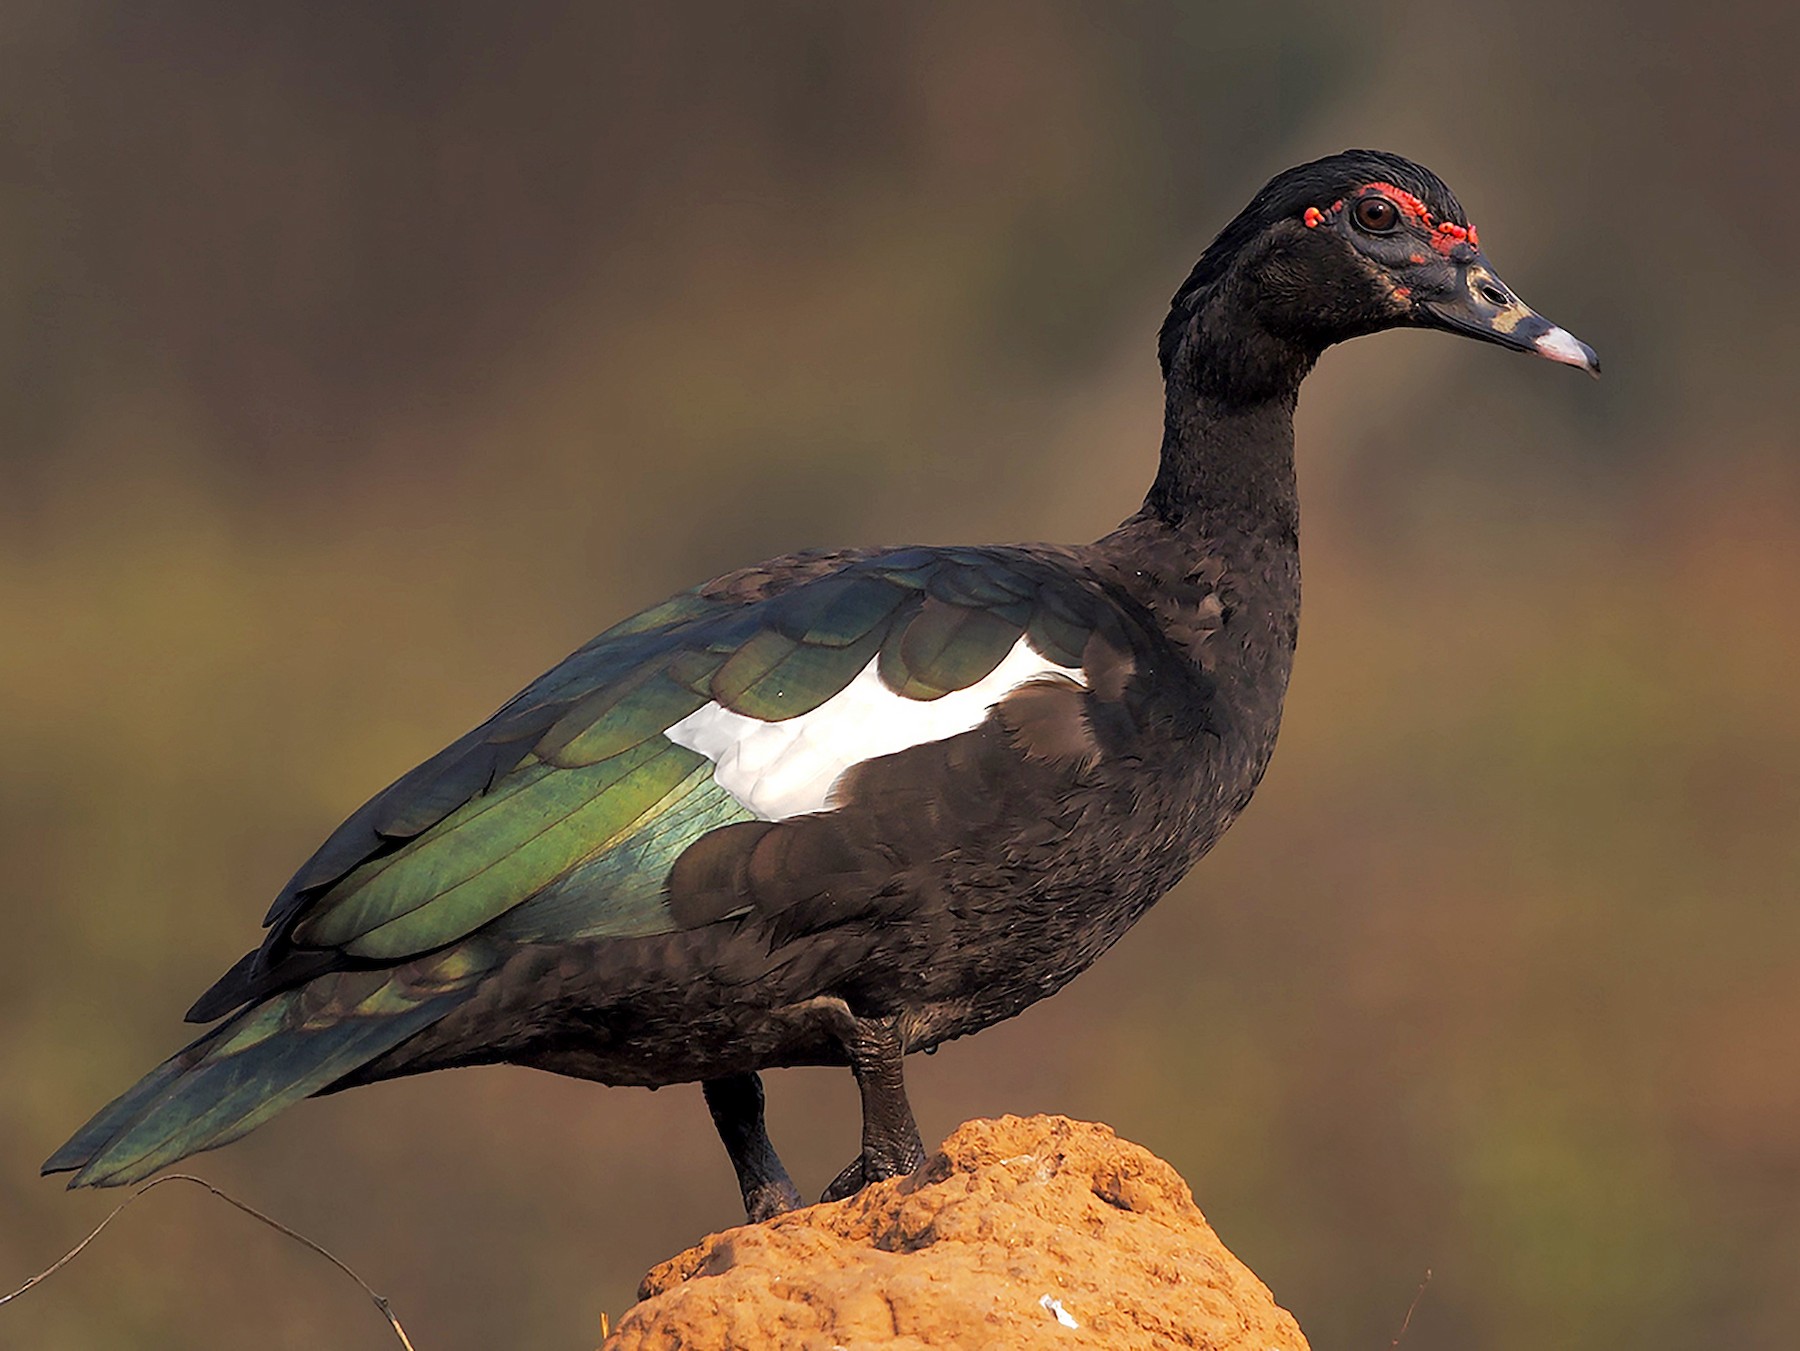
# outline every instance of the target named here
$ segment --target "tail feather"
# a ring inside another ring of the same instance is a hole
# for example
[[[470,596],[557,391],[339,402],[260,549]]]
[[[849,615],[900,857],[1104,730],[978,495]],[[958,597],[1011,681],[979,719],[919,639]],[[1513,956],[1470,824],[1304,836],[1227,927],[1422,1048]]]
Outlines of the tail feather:
[[[141,1079],[123,1094],[97,1112],[42,1165],[41,1174],[47,1175],[80,1169],[97,1154],[123,1123],[135,1119],[192,1061],[198,1057],[229,1028],[229,1023],[202,1036]]]
[[[128,1185],[184,1157],[233,1142],[294,1102],[317,1093],[436,1022],[468,998],[491,964],[470,944],[398,968],[325,976],[248,1008],[191,1043],[102,1110],[43,1164],[42,1173],[74,1172],[70,1187]]]

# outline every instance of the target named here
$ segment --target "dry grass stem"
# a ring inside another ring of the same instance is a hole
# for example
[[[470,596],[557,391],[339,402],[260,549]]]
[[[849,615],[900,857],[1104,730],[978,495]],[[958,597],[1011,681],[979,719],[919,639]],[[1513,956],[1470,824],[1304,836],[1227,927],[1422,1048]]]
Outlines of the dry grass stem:
[[[416,1350],[386,1298],[378,1293],[344,1262],[318,1243],[250,1205],[232,1196],[198,1176],[177,1173],[162,1176],[144,1184],[118,1205],[82,1240],[50,1266],[32,1277],[16,1290],[0,1297],[0,1306],[9,1303],[51,1276],[72,1261],[127,1208],[153,1189],[169,1182],[187,1182],[198,1186],[237,1209],[322,1257],[355,1282],[376,1306],[406,1351]]]
[[[1432,1270],[1427,1268],[1404,1317],[1401,1325],[1395,1337],[1390,1344],[1390,1351],[1396,1351],[1409,1328],[1413,1316],[1432,1277]]]

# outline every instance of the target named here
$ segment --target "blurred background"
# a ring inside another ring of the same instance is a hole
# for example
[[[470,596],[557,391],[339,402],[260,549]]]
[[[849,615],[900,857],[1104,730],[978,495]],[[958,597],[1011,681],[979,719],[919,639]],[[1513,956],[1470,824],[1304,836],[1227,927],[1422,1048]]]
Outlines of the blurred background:
[[[1052,1110],[1105,1121],[1177,1165],[1213,1223],[1323,1348],[1387,1346],[1429,1266],[1407,1348],[1791,1348],[1800,1322],[1800,481],[1792,385],[1800,328],[1788,260],[1800,207],[1800,22],[1791,6],[1092,3],[174,4],[9,0],[0,25],[0,1287],[46,1265],[119,1199],[38,1180],[37,1163],[95,1108],[184,1041],[183,1008],[250,944],[267,899],[340,816],[612,620],[727,567],[812,544],[1093,538],[1135,508],[1152,473],[1162,407],[1152,343],[1166,300],[1210,235],[1278,168],[1356,144],[1423,159],[1456,187],[1505,279],[1604,355],[1604,381],[1433,334],[1389,334],[1327,355],[1300,412],[1307,609],[1282,746],[1256,803],[1216,852],[1100,965],[1058,998],[910,1069],[928,1142],[971,1115]],[[503,1068],[434,1076],[303,1105],[197,1168],[334,1249],[391,1299],[421,1349],[589,1348],[650,1265],[742,1214],[697,1089],[613,1090]],[[388,1345],[363,1296],[321,1263],[203,1195],[171,1187],[135,1207],[70,1269],[0,1314],[0,1344],[37,1350]],[[770,1076],[774,1134],[809,1193],[853,1153],[857,1112],[848,1074],[797,1070]]]

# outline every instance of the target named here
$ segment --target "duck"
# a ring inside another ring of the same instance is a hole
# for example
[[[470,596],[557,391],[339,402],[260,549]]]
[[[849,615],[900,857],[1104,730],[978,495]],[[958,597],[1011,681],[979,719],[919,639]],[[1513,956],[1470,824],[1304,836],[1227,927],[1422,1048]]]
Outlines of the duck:
[[[1197,864],[1250,802],[1273,753],[1295,649],[1301,586],[1293,422],[1301,383],[1329,346],[1393,328],[1435,328],[1599,374],[1595,351],[1530,308],[1497,276],[1457,198],[1431,170],[1387,151],[1349,150],[1280,172],[1214,238],[1174,296],[1157,340],[1166,397],[1159,465],[1139,510],[1093,543],[857,548],[800,552],[721,575],[604,630],[464,735],[369,799],[330,834],[273,900],[260,943],[199,997],[186,1017],[211,1027],[96,1114],[42,1166],[77,1187],[130,1185],[183,1158],[230,1143],[303,1098],[428,1071],[503,1062],[611,1085],[699,1083],[753,1223],[802,1204],[765,1128],[763,1071],[787,1066],[847,1066],[861,1097],[860,1145],[823,1200],[917,1169],[926,1156],[904,1083],[904,1059],[1018,1014],[1085,970]]]

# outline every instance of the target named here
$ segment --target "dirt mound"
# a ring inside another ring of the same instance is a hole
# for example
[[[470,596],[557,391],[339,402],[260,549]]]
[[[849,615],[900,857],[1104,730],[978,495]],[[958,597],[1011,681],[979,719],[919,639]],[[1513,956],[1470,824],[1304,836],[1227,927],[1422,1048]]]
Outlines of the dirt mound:
[[[1300,1329],[1259,1280],[1221,1244],[1172,1167],[1103,1126],[1042,1116],[966,1122],[916,1173],[868,1188],[850,1200],[789,1213],[765,1224],[721,1232],[651,1271],[604,1351],[741,1351],[746,1348],[802,1348],[806,1351],[919,1351],[923,1348],[1119,1348],[1203,1348],[1214,1351],[1307,1351]]]

